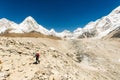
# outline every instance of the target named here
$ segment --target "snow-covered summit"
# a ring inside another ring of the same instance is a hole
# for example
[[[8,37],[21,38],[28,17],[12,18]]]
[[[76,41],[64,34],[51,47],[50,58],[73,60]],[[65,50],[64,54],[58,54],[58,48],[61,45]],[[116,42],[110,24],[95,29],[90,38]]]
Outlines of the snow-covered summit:
[[[30,16],[26,18],[19,26],[22,31],[26,33],[28,33],[34,31],[39,32],[43,34],[48,35],[49,33],[49,31],[45,28],[37,23],[31,16]]]
[[[57,32],[53,29],[50,30],[50,35],[56,36],[57,34]]]

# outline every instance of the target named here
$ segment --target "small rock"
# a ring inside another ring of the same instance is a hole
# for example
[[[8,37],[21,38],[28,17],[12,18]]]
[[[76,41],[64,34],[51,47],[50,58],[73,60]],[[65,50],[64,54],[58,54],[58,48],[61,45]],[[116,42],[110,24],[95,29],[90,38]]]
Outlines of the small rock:
[[[26,64],[27,63],[22,63],[22,66],[25,66]]]
[[[45,73],[42,73],[42,75],[45,75]]]
[[[51,75],[49,78],[49,80],[55,80],[54,77],[54,75]]]
[[[23,53],[19,51],[19,52],[16,53],[21,54]]]
[[[2,61],[0,59],[0,64],[2,64]]]
[[[3,71],[9,71],[10,70],[9,67],[5,67],[4,69],[3,67]]]
[[[31,49],[28,47],[23,47],[26,49]]]
[[[0,72],[0,80],[7,80],[5,78],[9,77],[10,75],[10,73]]]
[[[23,69],[18,69],[18,72],[23,72]]]
[[[0,72],[0,77],[4,77],[4,73],[2,72]]]
[[[3,76],[6,78],[10,76],[10,73],[7,73]]]
[[[27,74],[26,76],[25,74],[25,78],[28,78]]]
[[[0,72],[2,70],[2,66],[0,66]]]

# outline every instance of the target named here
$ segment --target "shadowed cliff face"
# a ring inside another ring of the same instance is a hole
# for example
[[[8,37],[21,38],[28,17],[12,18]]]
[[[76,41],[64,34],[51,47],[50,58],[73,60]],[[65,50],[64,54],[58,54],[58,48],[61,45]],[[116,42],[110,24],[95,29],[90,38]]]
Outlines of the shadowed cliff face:
[[[117,28],[109,33],[107,36],[103,37],[103,39],[109,39],[116,38],[120,38],[120,27]]]
[[[120,28],[118,28],[114,33],[112,37],[113,38],[120,38]]]

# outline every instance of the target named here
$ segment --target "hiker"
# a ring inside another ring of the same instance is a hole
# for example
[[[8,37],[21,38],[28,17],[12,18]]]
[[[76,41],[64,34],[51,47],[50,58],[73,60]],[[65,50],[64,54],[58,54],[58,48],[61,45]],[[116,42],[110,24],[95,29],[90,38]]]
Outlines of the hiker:
[[[40,54],[38,52],[35,54],[36,62],[35,61],[36,64],[40,63],[39,56],[40,58]]]

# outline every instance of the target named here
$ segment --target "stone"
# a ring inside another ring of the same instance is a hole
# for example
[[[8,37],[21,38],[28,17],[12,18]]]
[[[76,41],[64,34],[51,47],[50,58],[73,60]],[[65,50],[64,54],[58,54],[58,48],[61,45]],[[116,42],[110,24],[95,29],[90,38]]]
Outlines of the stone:
[[[22,65],[23,66],[25,66],[27,64],[23,62]]]
[[[19,67],[18,72],[23,72],[23,69],[20,69]]]
[[[9,67],[6,67],[2,69],[5,71],[9,71],[10,70]]]
[[[2,72],[0,72],[0,80],[6,80],[6,78],[10,76],[10,73]]]
[[[23,77],[28,78],[28,76],[26,75]]]
[[[0,71],[2,71],[2,66],[0,66]]]
[[[51,75],[49,78],[49,80],[55,80],[54,77],[54,75]]]
[[[0,64],[2,64],[2,61],[0,59]]]

